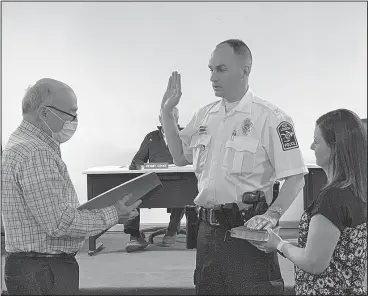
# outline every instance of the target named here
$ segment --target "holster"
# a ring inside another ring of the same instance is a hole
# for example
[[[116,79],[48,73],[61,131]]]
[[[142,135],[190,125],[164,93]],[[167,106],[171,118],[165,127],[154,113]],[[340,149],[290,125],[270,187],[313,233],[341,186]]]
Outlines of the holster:
[[[262,215],[268,210],[268,206],[265,197],[264,193],[261,191],[254,192],[250,192],[244,193],[243,197],[242,202],[251,206],[245,209],[240,211],[237,203],[227,203],[222,205],[216,205],[213,209],[214,215],[219,224],[228,229],[229,229],[243,225],[248,220],[257,215]]]
[[[268,205],[266,201],[264,192],[262,191],[257,191],[253,192],[247,192],[243,194],[242,202],[248,205],[252,205],[252,206],[246,209],[245,212],[244,216],[245,220],[246,221],[257,215],[261,215],[265,213],[268,209]]]
[[[218,222],[223,226],[228,229],[234,228],[244,224],[238,205],[235,203],[227,203],[223,205],[218,205],[214,207],[214,214]]]

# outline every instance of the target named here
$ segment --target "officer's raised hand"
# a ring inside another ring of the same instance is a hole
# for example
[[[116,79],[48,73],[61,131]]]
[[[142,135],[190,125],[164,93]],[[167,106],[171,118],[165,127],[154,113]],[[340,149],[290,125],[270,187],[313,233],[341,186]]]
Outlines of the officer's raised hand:
[[[170,77],[169,80],[168,84],[167,89],[163,97],[161,104],[161,109],[167,111],[171,111],[176,106],[177,106],[180,100],[182,94],[181,89],[181,78],[180,74],[176,71],[174,71]]]

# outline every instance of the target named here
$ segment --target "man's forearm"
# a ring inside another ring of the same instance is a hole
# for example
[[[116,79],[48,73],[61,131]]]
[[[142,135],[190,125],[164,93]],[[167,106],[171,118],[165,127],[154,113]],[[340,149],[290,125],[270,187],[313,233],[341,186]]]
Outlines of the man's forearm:
[[[54,237],[61,237],[65,236],[72,237],[86,237],[95,235],[109,228],[118,223],[118,217],[116,208],[113,206],[95,210],[78,210],[69,206],[58,216],[54,217],[55,219],[49,223],[41,224],[48,235]]]
[[[168,146],[170,153],[173,158],[174,164],[178,166],[181,166],[189,164],[184,155],[182,146],[182,142],[179,136],[179,130],[174,117],[172,113],[171,114],[165,111],[162,111],[162,122],[165,133]]]
[[[281,189],[277,198],[268,211],[274,213],[280,212],[280,216],[287,211],[287,210],[294,201],[297,196],[303,188],[304,186],[304,175],[302,174],[297,174],[299,175],[294,175],[286,178],[286,179]]]

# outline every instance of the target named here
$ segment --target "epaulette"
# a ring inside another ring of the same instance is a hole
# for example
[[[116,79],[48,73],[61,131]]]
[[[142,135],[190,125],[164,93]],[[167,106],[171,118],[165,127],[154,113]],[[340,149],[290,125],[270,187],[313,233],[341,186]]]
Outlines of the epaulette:
[[[222,100],[218,100],[213,102],[212,102],[199,109],[198,113],[203,112],[207,113],[210,109],[220,102]]]
[[[285,112],[280,109],[280,108],[273,104],[265,100],[258,98],[257,97],[254,101],[255,104],[258,104],[264,107],[276,115],[276,116],[281,114],[285,114]]]

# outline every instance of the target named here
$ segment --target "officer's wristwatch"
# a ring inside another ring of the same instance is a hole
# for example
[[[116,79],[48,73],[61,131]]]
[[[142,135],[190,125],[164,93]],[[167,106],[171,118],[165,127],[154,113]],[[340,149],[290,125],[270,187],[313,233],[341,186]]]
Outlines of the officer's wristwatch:
[[[282,247],[286,244],[290,244],[290,242],[289,241],[281,240],[279,244],[277,246],[277,252],[282,256],[285,258],[286,258],[282,251]]]
[[[276,213],[281,217],[283,214],[283,209],[279,207],[270,207],[268,210],[269,212]]]

